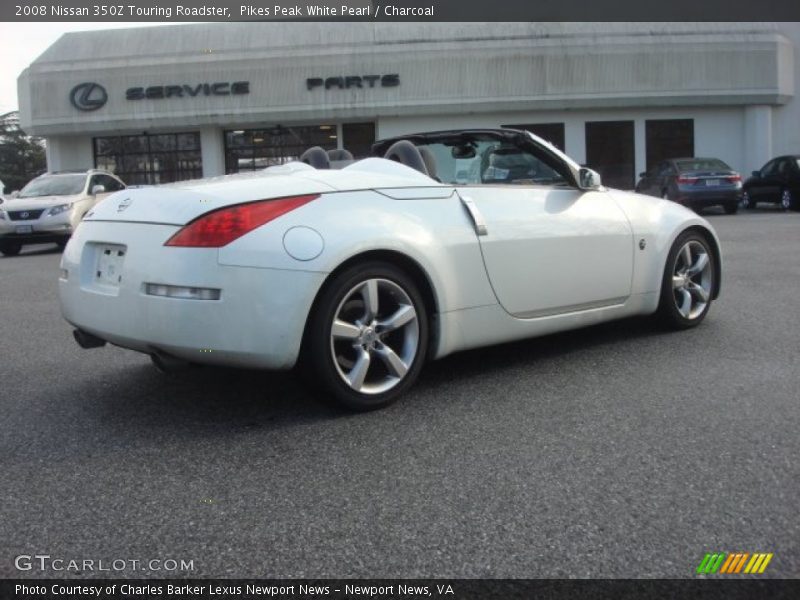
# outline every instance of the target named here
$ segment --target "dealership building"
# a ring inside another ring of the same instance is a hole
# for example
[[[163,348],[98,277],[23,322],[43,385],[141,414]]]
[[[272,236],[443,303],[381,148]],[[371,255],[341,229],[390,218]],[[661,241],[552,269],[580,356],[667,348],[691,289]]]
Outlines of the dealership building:
[[[60,38],[19,76],[20,124],[27,133],[46,137],[49,170],[108,168],[132,184],[157,183],[257,169],[297,157],[306,147],[345,148],[357,156],[367,155],[373,140],[415,131],[509,126],[528,129],[558,145],[579,162],[597,169],[608,185],[632,189],[637,173],[662,159],[677,156],[714,156],[747,174],[773,156],[800,152],[800,102],[794,92],[799,73],[800,23],[298,23],[250,22],[246,23],[208,23],[71,33]]]

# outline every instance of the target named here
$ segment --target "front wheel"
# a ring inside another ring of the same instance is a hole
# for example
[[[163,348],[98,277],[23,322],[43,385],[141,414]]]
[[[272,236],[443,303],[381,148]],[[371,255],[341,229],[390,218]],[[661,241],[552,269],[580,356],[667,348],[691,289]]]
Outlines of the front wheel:
[[[22,244],[15,242],[6,242],[1,244],[0,245],[0,253],[6,256],[16,256],[21,252]]]
[[[399,397],[416,380],[425,359],[429,332],[427,312],[421,295],[414,281],[403,271],[390,263],[370,262],[351,267],[336,276],[324,289],[311,316],[305,342],[308,365],[317,382],[341,404],[349,409],[363,411],[385,407]]]
[[[689,231],[679,236],[673,245],[668,255],[663,275],[658,315],[667,326],[674,329],[683,329],[696,326],[704,319],[711,305],[713,291],[717,277],[716,264],[711,246],[704,236],[694,231]]]
[[[741,204],[742,208],[750,210],[756,208],[756,201],[752,197],[748,191],[744,191],[741,198]]]

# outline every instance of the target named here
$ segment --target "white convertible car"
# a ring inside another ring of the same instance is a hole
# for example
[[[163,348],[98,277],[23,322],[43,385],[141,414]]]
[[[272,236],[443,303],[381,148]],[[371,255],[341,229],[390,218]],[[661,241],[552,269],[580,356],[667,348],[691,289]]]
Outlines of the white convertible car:
[[[630,316],[656,313],[669,327],[684,328],[700,324],[720,290],[720,244],[709,222],[673,202],[604,188],[597,173],[581,167],[550,144],[526,132],[510,130],[465,130],[411,135],[375,143],[375,158],[349,162],[313,147],[299,161],[258,172],[119,192],[108,197],[86,216],[64,251],[59,284],[63,316],[74,326],[77,343],[86,348],[112,344],[149,354],[158,367],[167,370],[193,363],[285,370],[302,364],[311,380],[348,408],[363,410],[385,406],[414,383],[425,361],[468,349],[566,330]]]

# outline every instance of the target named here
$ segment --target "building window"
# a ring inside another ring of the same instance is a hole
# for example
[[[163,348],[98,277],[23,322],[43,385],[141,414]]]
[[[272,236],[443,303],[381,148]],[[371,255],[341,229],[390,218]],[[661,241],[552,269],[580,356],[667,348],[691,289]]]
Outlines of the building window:
[[[371,122],[367,123],[347,123],[342,125],[343,141],[343,147],[352,153],[355,159],[359,159],[372,156],[371,148],[375,141],[375,124]]]
[[[257,170],[291,161],[296,160],[310,147],[318,146],[326,150],[338,148],[337,127],[334,123],[309,126],[274,127],[261,129],[231,130],[225,132],[225,151],[226,173]],[[371,147],[375,140],[375,123],[368,123],[347,123],[342,125],[343,147],[350,151],[356,159],[371,156]]]
[[[501,127],[528,131],[541,138],[547,141],[563,152],[565,148],[565,130],[564,123],[541,123],[539,124],[525,124],[503,125]]]
[[[649,120],[645,121],[646,141],[646,158],[647,170],[651,170],[652,166],[664,160],[683,157],[694,157],[694,124],[693,119],[670,119],[668,120]]]
[[[155,134],[103,137],[93,138],[95,167],[113,172],[129,185],[141,185],[167,183],[202,177],[202,163],[199,132],[189,132],[185,133]]]
[[[310,126],[286,127],[281,126],[263,129],[233,130],[225,132],[225,151],[226,173],[257,170],[299,159],[303,152],[312,146],[319,146],[326,150],[337,148],[337,131],[334,123]]]
[[[599,173],[604,184],[609,187],[627,190],[633,189],[635,169],[634,156],[634,121],[604,121],[602,122],[586,122],[585,126],[587,166]]]

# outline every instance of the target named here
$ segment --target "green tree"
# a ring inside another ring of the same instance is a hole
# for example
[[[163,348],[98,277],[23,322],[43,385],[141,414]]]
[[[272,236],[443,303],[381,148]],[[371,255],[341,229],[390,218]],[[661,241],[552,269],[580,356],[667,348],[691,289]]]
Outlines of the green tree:
[[[26,135],[19,126],[18,112],[14,111],[0,115],[0,179],[5,186],[5,191],[9,193],[14,190],[19,190],[31,179],[46,171],[46,160],[44,146],[42,139]]]

